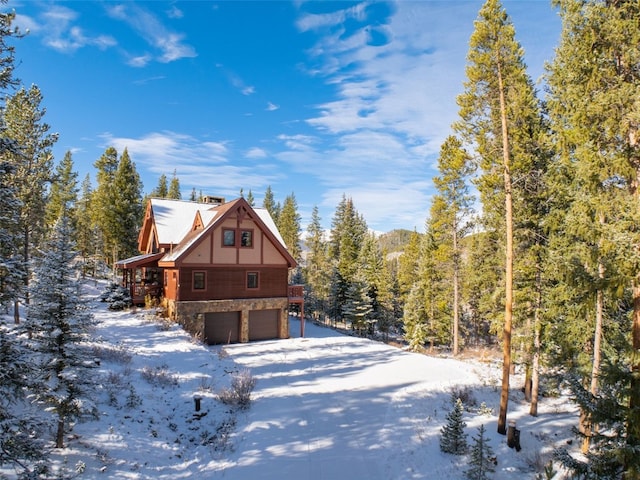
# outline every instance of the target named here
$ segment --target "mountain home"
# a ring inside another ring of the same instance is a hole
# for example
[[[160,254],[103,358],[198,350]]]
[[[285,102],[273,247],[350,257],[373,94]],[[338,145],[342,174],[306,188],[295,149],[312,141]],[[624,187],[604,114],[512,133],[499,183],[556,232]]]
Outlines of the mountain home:
[[[117,267],[122,270],[122,283],[130,289],[134,304],[144,303],[147,297],[156,297],[166,309],[169,317],[180,323],[188,331],[210,344],[244,342],[255,340],[289,337],[288,312],[290,303],[302,304],[302,286],[288,286],[288,271],[297,265],[295,259],[290,255],[274,222],[266,209],[252,207],[243,197],[226,203],[223,198],[206,197],[203,203],[163,199],[150,199],[137,243],[141,255],[117,262]]]

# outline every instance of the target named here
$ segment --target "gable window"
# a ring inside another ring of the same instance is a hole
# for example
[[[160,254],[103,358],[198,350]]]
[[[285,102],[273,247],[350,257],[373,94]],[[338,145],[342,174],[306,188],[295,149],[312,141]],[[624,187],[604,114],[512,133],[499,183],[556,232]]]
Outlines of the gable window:
[[[240,239],[241,237],[241,247],[252,247],[253,245],[252,239],[253,237],[253,232],[250,230],[243,230],[242,229]]]
[[[228,246],[232,247],[235,246],[235,230],[231,229],[224,229],[223,232],[223,246]]]
[[[259,288],[259,276],[258,272],[247,272],[247,289],[255,289]]]
[[[206,272],[202,271],[195,271],[197,272],[193,272],[193,289],[196,290],[205,290],[206,288]]]

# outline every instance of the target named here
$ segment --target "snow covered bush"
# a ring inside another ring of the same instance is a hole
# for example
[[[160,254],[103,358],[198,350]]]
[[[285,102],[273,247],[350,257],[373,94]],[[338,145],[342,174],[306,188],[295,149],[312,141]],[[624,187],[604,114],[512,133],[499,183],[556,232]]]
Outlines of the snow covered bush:
[[[233,405],[243,409],[249,406],[251,399],[251,394],[256,384],[256,380],[252,375],[249,370],[245,369],[233,375],[231,381],[231,386],[228,388],[224,388],[218,393],[218,397],[221,402],[228,405]]]
[[[455,402],[453,410],[446,416],[447,424],[443,426],[441,430],[440,447],[441,451],[456,455],[463,455],[467,450],[467,436],[464,431],[466,424],[463,419],[463,404],[459,397]]]
[[[108,309],[116,311],[121,310],[131,307],[132,301],[129,291],[124,287],[115,283],[110,283],[100,297],[102,301],[109,304]]]
[[[178,380],[176,376],[170,372],[167,364],[154,367],[143,367],[141,374],[142,378],[146,380],[150,384],[154,386],[167,387],[174,387],[178,385]]]

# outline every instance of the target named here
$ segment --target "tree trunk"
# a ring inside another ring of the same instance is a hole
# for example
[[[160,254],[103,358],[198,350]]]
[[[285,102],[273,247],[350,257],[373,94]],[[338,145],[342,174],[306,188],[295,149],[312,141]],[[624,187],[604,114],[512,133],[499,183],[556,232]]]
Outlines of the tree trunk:
[[[530,415],[536,417],[538,414],[539,377],[541,341],[540,340],[540,314],[542,299],[542,291],[540,275],[541,268],[538,268],[537,279],[537,294],[535,311],[534,315],[533,336],[534,349],[533,351],[531,371],[532,370],[531,392]]]
[[[16,300],[14,302],[14,323],[19,325],[20,321],[19,302],[20,301]]]
[[[453,253],[454,257],[453,264],[453,355],[457,356],[459,352],[459,277],[457,255],[458,257],[457,234],[457,226],[454,221],[453,236]]]
[[[505,313],[503,333],[503,368],[499,415],[497,432],[505,436],[507,429],[507,416],[511,362],[511,342],[513,295],[513,223],[512,200],[510,168],[510,156],[506,109],[506,103],[501,68],[498,64],[498,79],[502,135],[503,158],[504,168],[505,208],[506,245],[505,258]]]
[[[65,424],[64,419],[59,419],[58,422],[57,426],[56,439],[55,448],[64,448],[64,432]]]
[[[640,278],[637,278],[633,286],[632,347],[632,370],[629,401],[629,415],[627,421],[627,443],[632,446],[636,446],[640,445]],[[625,480],[636,480],[640,479],[640,473],[634,469],[627,467],[625,473]]]

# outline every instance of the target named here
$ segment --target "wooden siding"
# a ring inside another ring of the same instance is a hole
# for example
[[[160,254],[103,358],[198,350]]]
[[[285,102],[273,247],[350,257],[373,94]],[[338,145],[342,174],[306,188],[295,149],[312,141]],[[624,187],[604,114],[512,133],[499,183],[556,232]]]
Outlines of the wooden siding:
[[[234,299],[284,297],[288,297],[287,284],[288,268],[282,268],[254,266],[250,267],[233,267],[204,268],[198,267],[184,267],[180,269],[180,301],[188,301]],[[193,290],[193,274],[195,272],[206,272],[206,287],[202,290]],[[259,288],[249,290],[246,286],[247,272],[259,272]]]

